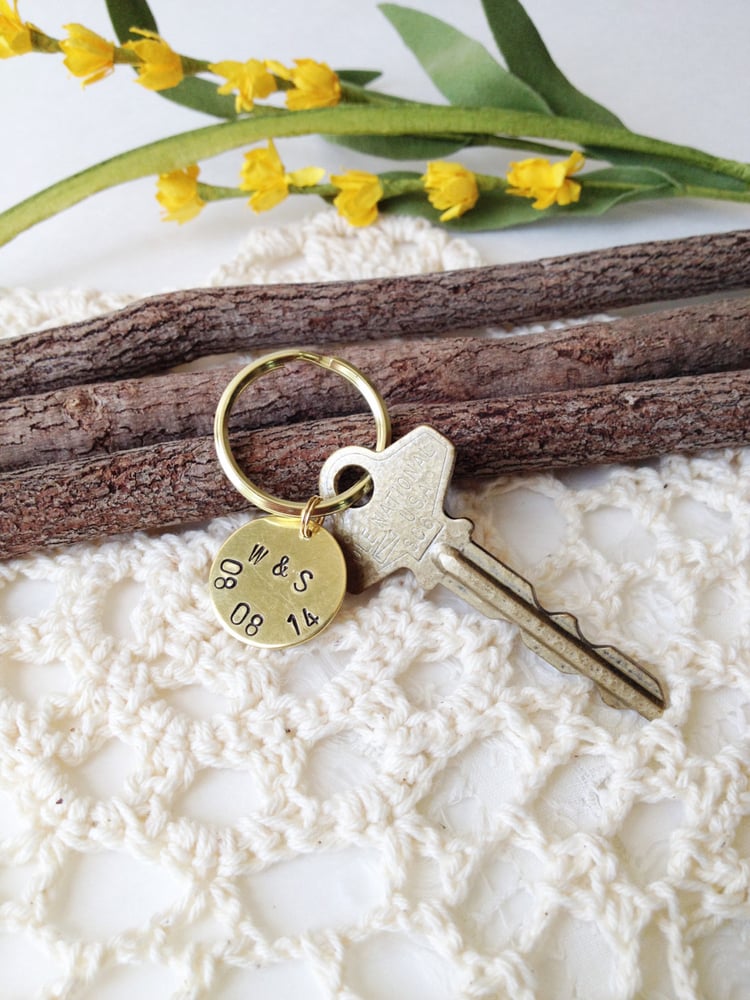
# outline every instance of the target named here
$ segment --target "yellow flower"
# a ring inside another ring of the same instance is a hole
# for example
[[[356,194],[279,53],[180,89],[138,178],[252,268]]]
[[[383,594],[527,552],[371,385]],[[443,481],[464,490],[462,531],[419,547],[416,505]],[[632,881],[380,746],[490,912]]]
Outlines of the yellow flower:
[[[123,47],[134,52],[140,61],[136,66],[138,74],[137,82],[148,89],[158,91],[174,87],[182,81],[184,75],[181,57],[156,33],[142,29],[132,28],[131,31],[142,36],[144,40],[127,42]]]
[[[18,13],[18,0],[13,0],[13,6],[6,0],[0,0],[0,58],[7,58],[28,53],[32,50],[31,25],[22,21]]]
[[[580,152],[574,151],[567,160],[553,164],[543,158],[533,158],[518,162],[511,163],[507,178],[510,186],[507,190],[507,194],[536,199],[532,207],[536,209],[545,209],[556,203],[563,206],[579,200],[581,188],[580,184],[569,179],[570,175],[581,169],[586,160]]]
[[[427,164],[427,172],[422,178],[429,200],[433,207],[441,211],[440,222],[455,219],[474,207],[479,197],[479,193],[475,174],[460,164],[443,161],[434,161]]]
[[[271,139],[267,147],[254,149],[245,154],[241,175],[240,189],[253,192],[248,202],[255,212],[270,210],[288,195],[290,186],[305,187],[315,185],[323,177],[325,172],[322,168],[308,167],[288,174]]]
[[[236,61],[228,60],[209,65],[209,69],[214,73],[225,78],[227,82],[218,88],[218,94],[229,94],[237,90],[235,102],[236,112],[251,111],[254,105],[254,98],[267,98],[276,88],[276,82],[262,61],[251,59],[243,63]]]
[[[83,78],[83,86],[99,81],[110,74],[114,67],[114,44],[80,24],[72,23],[64,26],[70,37],[60,41],[60,47],[65,55],[64,64],[73,76]]]
[[[341,190],[333,201],[339,212],[352,226],[361,227],[369,225],[376,220],[378,212],[377,205],[384,193],[380,180],[376,175],[361,170],[351,170],[342,175],[331,176],[331,182]]]
[[[301,110],[334,106],[340,102],[341,88],[338,76],[327,64],[310,59],[295,59],[296,68],[291,70],[274,61],[266,61],[266,67],[277,76],[292,83],[293,87],[285,93],[288,110]]]
[[[183,170],[179,169],[160,175],[157,182],[157,200],[164,209],[162,217],[165,221],[174,221],[181,224],[188,221],[198,215],[205,203],[199,196],[198,191],[197,179],[199,175],[199,166],[192,165]]]

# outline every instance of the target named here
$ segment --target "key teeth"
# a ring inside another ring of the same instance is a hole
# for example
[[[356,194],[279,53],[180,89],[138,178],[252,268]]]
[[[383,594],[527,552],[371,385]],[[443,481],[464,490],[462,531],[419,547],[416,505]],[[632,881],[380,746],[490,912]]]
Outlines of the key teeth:
[[[610,644],[601,644],[591,643],[583,632],[576,616],[569,612],[549,612],[538,599],[533,584],[528,584],[533,597],[533,601],[537,608],[568,633],[583,642],[608,662],[626,673],[630,658]],[[650,696],[655,699],[653,713],[649,712],[647,717],[654,718],[661,714],[666,706],[663,690],[657,679],[646,672],[647,677],[652,681],[656,689],[649,692]],[[596,685],[603,702],[609,706],[621,710],[628,707],[627,703],[604,688]],[[555,665],[562,673],[574,674],[579,672],[558,661]],[[658,690],[659,705],[656,700]]]
[[[578,618],[570,612],[548,612],[537,600],[537,607],[548,615],[554,622],[571,634],[585,643],[605,658],[619,658],[625,656],[616,648],[609,644],[599,644],[591,642],[582,630]]]
[[[533,604],[536,608],[570,634],[584,642],[588,645],[593,646],[582,631],[577,617],[568,611],[551,611],[541,602],[537,594],[535,586],[522,575],[514,574],[526,585]]]
[[[569,612],[549,612],[542,606],[534,593],[535,602],[538,609],[544,611],[549,617],[553,621],[570,634],[584,642],[589,643],[581,629],[580,624],[576,616]]]
[[[578,620],[572,613],[563,611],[554,612],[545,607],[539,598],[534,584],[521,574],[513,571],[518,580],[523,583],[528,593],[522,596],[536,607],[540,611],[566,631],[587,643],[588,641],[581,631]]]

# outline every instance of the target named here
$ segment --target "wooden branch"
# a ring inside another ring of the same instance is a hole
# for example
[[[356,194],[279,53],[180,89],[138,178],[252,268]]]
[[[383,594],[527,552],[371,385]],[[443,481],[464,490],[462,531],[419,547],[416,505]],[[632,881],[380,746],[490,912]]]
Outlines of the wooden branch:
[[[638,460],[663,453],[750,444],[750,370],[549,393],[453,403],[405,404],[393,408],[395,437],[426,421],[447,435],[456,445],[458,476],[492,475],[519,470]],[[248,506],[221,473],[209,436],[154,445],[98,458],[0,475],[0,558],[7,558],[47,544],[67,543],[140,528],[161,528],[201,520]],[[235,452],[251,477],[267,489],[289,498],[304,498],[315,492],[317,471],[329,453],[341,444],[371,444],[372,420],[364,414],[236,434]]]
[[[403,343],[352,345],[336,352],[373,378],[390,406],[406,402],[417,404],[510,396],[750,367],[750,298],[736,298],[557,331],[491,340],[469,337]],[[240,364],[220,369],[68,388],[0,402],[0,468],[7,470],[111,453],[177,438],[210,435],[218,398]],[[251,429],[364,411],[366,405],[362,397],[340,378],[302,364],[265,377],[238,398],[233,426]]]
[[[436,333],[588,314],[599,310],[693,296],[730,289],[750,287],[750,231],[646,243],[535,261],[424,275],[345,282],[196,289],[155,296],[125,308],[116,313],[0,343],[1,398],[32,394],[54,388],[153,372],[201,356],[287,344],[331,344],[360,339],[432,335]]]

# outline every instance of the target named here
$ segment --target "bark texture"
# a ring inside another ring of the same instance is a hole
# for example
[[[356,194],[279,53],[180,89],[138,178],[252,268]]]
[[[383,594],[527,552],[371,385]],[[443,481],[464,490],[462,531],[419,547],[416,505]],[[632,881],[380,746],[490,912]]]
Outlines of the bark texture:
[[[369,375],[391,406],[401,403],[425,404],[541,393],[750,367],[750,298],[731,299],[638,315],[609,323],[594,323],[569,329],[491,340],[469,337],[344,346],[335,352]],[[54,390],[0,402],[0,469],[8,470],[112,453],[180,438],[210,435],[216,406],[222,391],[238,369],[238,364],[213,370],[135,379]],[[367,407],[362,397],[340,377],[302,363],[265,376],[239,397],[233,415],[234,428],[252,429],[359,412]]]
[[[147,298],[116,313],[0,343],[1,399],[67,386],[145,374],[203,356],[289,344],[310,346],[366,339],[425,336],[444,332],[590,314],[603,309],[688,297],[750,286],[750,230],[665,241],[658,241],[520,263],[404,277],[322,283],[194,289]]]
[[[750,371],[746,370],[510,397],[445,403],[410,403],[393,406],[394,438],[427,422],[450,438],[457,447],[457,476],[465,477],[495,475],[512,471],[638,460],[673,451],[691,452],[718,446],[750,444]],[[202,436],[156,444],[110,455],[0,475],[0,558],[8,558],[41,546],[78,541],[126,531],[179,525],[245,508],[247,504],[225,478],[216,459],[212,437]],[[357,414],[239,433],[233,449],[250,477],[269,491],[288,498],[305,499],[316,491],[318,470],[332,450],[346,444],[371,445],[372,421],[367,415]]]

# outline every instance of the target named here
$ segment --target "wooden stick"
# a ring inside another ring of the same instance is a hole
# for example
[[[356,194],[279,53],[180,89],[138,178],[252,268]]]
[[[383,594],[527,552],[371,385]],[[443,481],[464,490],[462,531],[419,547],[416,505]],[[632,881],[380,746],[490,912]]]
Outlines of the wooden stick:
[[[390,406],[407,401],[416,404],[511,396],[750,367],[750,298],[736,298],[557,331],[491,340],[470,337],[387,344],[351,345],[336,352],[373,378]],[[7,470],[111,453],[177,438],[210,435],[214,412],[221,392],[239,368],[237,363],[228,368],[69,388],[0,402],[0,469]],[[251,429],[364,411],[366,403],[346,382],[302,363],[259,381],[238,399],[233,426]]]
[[[750,444],[750,370],[533,395],[452,403],[404,404],[393,408],[395,437],[426,421],[447,435],[456,445],[458,476],[494,475],[519,470],[638,460],[663,453]],[[248,506],[222,474],[209,436],[164,443],[102,457],[0,475],[0,559],[16,555],[44,545],[73,542],[140,528],[159,528],[201,520]],[[372,420],[364,414],[236,434],[235,452],[250,477],[269,490],[287,498],[303,498],[315,492],[317,471],[329,453],[341,444],[371,444]]]
[[[588,314],[598,310],[673,299],[750,286],[750,231],[659,241],[521,263],[403,277],[347,282],[195,289],[152,297],[109,315],[0,343],[1,398],[32,394],[54,388],[148,373],[201,356],[287,344],[309,345],[398,336],[422,336],[499,324],[503,325]]]

